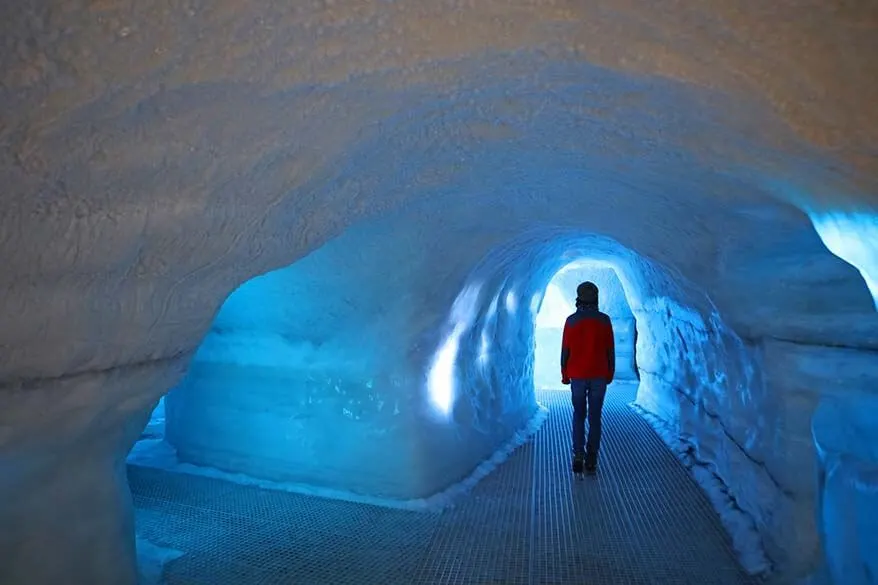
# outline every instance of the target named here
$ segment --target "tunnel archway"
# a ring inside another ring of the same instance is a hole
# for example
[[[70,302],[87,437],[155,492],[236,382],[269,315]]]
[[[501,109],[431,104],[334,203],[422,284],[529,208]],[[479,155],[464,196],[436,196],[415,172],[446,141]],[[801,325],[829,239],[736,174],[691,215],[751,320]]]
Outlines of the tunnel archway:
[[[535,319],[534,383],[536,389],[559,389],[559,350],[561,346],[563,326],[567,317],[575,311],[575,291],[578,284],[585,281],[592,281],[598,286],[600,299],[599,308],[610,317],[614,329],[616,361],[615,379],[621,381],[638,380],[636,360],[636,322],[623,287],[614,270],[606,264],[583,259],[567,265],[552,277],[539,304]]]
[[[168,400],[168,437],[182,461],[277,481],[317,485],[330,494],[405,499],[430,497],[467,476],[537,415],[533,381],[535,319],[552,276],[585,257],[613,270],[640,326],[640,364],[647,378],[637,402],[675,423],[684,416],[675,384],[723,398],[728,380],[749,385],[750,357],[738,346],[728,346],[727,332],[710,300],[691,283],[611,239],[568,229],[541,229],[495,245],[466,277],[446,311],[431,312],[413,336],[404,323],[413,318],[383,286],[350,291],[349,262],[321,250],[293,266],[249,280],[228,298],[191,365],[188,376]],[[397,454],[399,469],[371,469],[376,483],[362,482],[370,470],[356,467],[402,445],[407,447]],[[389,358],[386,342],[376,354],[377,343],[395,334],[400,358]],[[433,474],[419,476],[423,461],[430,461]],[[372,316],[383,315],[376,329]],[[395,478],[398,484],[387,486],[387,477]],[[350,306],[338,301],[339,290]],[[320,310],[332,306],[333,315]]]
[[[459,380],[486,380],[482,361],[473,358],[481,353],[483,329],[514,331],[521,344],[504,342],[498,362],[511,365],[511,370],[504,372],[489,371],[491,377],[507,385],[518,385],[526,390],[530,388],[529,366],[532,362],[533,317],[538,304],[525,305],[515,310],[530,312],[526,318],[509,319],[505,316],[516,311],[497,311],[500,300],[509,296],[529,298],[542,294],[552,276],[572,261],[585,257],[603,262],[617,271],[639,324],[638,352],[643,383],[638,394],[638,403],[675,424],[683,424],[688,406],[677,392],[696,392],[698,397],[714,403],[709,406],[715,409],[717,401],[743,399],[740,395],[726,391],[726,384],[737,386],[757,385],[751,357],[734,334],[723,323],[716,309],[705,295],[678,274],[674,274],[610,239],[567,230],[537,231],[495,249],[469,277],[468,284],[483,283],[479,302],[470,301],[471,308],[467,316],[451,318],[445,328],[450,334],[462,325],[473,323],[460,338]]]

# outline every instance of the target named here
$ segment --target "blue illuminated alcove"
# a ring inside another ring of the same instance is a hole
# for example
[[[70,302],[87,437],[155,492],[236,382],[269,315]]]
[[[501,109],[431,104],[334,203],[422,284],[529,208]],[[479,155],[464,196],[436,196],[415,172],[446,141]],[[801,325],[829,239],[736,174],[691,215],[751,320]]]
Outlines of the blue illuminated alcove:
[[[588,281],[594,282],[599,288],[599,309],[610,316],[614,328],[616,360],[616,381],[630,381],[638,378],[635,354],[636,332],[636,321],[626,297],[624,289],[614,270],[606,264],[587,260],[580,260],[564,267],[554,276],[548,285],[537,312],[535,322],[534,385],[542,389],[560,389],[559,358],[562,331],[565,320],[575,309],[576,286],[581,282]]]

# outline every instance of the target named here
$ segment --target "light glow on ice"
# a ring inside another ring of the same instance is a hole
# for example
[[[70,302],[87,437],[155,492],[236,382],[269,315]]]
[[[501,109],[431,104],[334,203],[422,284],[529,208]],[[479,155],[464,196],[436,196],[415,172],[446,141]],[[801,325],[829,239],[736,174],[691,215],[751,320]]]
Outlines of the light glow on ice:
[[[542,298],[539,292],[533,295],[531,300],[530,309],[533,314],[538,314],[540,307]]]
[[[480,346],[478,360],[480,365],[484,366],[488,364],[490,357],[490,353],[491,347],[487,332],[484,330],[482,330],[480,340]]]
[[[427,385],[430,401],[437,413],[447,417],[452,411],[455,397],[456,385],[456,364],[460,346],[460,339],[473,323],[478,307],[478,300],[481,289],[481,284],[468,286],[458,295],[451,309],[450,324],[453,330],[442,343],[434,356],[428,375]]]
[[[517,298],[514,291],[509,291],[506,296],[505,302],[506,308],[509,313],[514,313],[517,308]]]
[[[428,386],[431,403],[439,413],[446,415],[450,414],[453,403],[455,388],[455,366],[460,344],[460,338],[465,329],[458,323],[437,352],[429,372]]]
[[[878,308],[878,215],[864,212],[852,213],[840,213],[810,213],[809,215],[818,234],[828,249],[837,256],[857,268],[862,276],[871,294],[877,310]]]
[[[491,319],[496,316],[499,300],[499,296],[495,296],[488,308],[486,314],[486,319],[490,320]]]
[[[588,280],[597,284],[600,290],[600,309],[609,315],[614,325],[614,334],[616,346],[616,380],[637,380],[635,338],[634,340],[635,320],[619,270],[614,264],[587,259],[580,259],[558,270],[546,286],[545,295],[534,320],[534,344],[533,381],[536,387],[542,389],[564,390],[560,377],[559,359],[564,325],[569,315],[575,312],[576,289],[579,283]]]
[[[561,327],[569,315],[574,312],[575,308],[573,303],[563,293],[557,284],[553,282],[547,286],[541,309],[537,314],[536,319],[536,326],[539,328]],[[575,295],[575,292],[569,294]]]

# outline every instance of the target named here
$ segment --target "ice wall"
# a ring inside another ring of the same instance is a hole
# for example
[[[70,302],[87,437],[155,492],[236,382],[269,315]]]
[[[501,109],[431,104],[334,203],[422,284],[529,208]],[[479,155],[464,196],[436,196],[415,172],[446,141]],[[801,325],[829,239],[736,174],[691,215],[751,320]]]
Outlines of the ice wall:
[[[716,491],[716,483],[723,487],[720,500],[714,502],[723,518],[746,569],[756,574],[774,570],[771,561],[782,564],[789,562],[788,556],[798,556],[800,550],[789,534],[800,529],[803,520],[789,507],[779,506],[783,494],[748,452],[747,447],[761,433],[763,384],[754,355],[725,323],[715,309],[698,308],[689,304],[690,294],[651,297],[633,309],[639,322],[638,363],[641,383],[635,403],[662,421],[673,437],[670,446],[687,454],[686,464],[698,467],[693,470],[703,487]],[[705,481],[704,473],[720,481]]]
[[[721,283],[711,295],[717,306],[709,310],[690,310],[692,292],[669,303],[646,304],[635,312],[639,322],[653,325],[639,328],[638,355],[642,383],[637,402],[669,423],[699,464],[721,479],[733,499],[728,505],[749,515],[775,570],[787,578],[804,577],[819,568],[820,540],[815,524],[816,488],[816,456],[810,433],[810,419],[822,396],[874,386],[876,316],[871,312],[869,295],[852,268],[820,252],[816,234],[787,231],[787,220],[777,215],[762,219],[767,229],[753,232],[751,243],[771,252],[760,259],[752,257],[746,248],[725,247],[721,254]]]
[[[140,438],[142,440],[160,440],[164,438],[165,434],[165,400],[164,395],[153,410]]]
[[[186,359],[177,359],[49,380],[32,381],[0,390],[0,444],[3,450],[0,459],[0,492],[3,498],[0,508],[0,582],[13,584],[82,582],[85,575],[93,583],[136,583],[137,570],[135,562],[134,522],[125,466],[126,455],[139,437],[157,400],[157,389],[174,385],[183,373]]]
[[[763,533],[779,535],[765,540],[779,568],[801,576],[815,570],[820,558],[820,542],[815,523],[817,458],[809,423],[822,398],[875,392],[878,382],[874,364],[878,362],[878,315],[873,311],[871,295],[854,267],[820,251],[824,246],[818,233],[791,229],[792,218],[787,213],[756,216],[749,244],[767,251],[762,257],[755,257],[744,247],[727,246],[720,256],[718,280],[722,282],[712,297],[756,359],[765,390],[750,395],[743,409],[728,410],[732,417],[722,417],[724,434],[741,447],[750,463],[745,468],[758,469],[764,486],[774,486],[755,517],[763,527],[772,527]],[[753,503],[758,497],[740,496],[741,506],[754,510]],[[723,475],[743,477],[730,460]],[[727,424],[737,418],[750,426]],[[735,311],[724,310],[732,305],[742,309]]]
[[[534,416],[536,407],[530,382],[529,307],[502,302],[493,315],[477,314],[484,292],[475,285],[462,285],[466,264],[433,264],[433,253],[455,246],[452,240],[439,234],[428,234],[417,225],[386,231],[383,225],[351,230],[297,263],[248,281],[228,298],[192,362],[186,380],[167,397],[167,436],[182,461],[277,481],[293,482],[370,496],[402,500],[429,497],[463,478]]]
[[[874,585],[878,580],[878,560],[873,552],[878,548],[878,436],[876,432],[875,417],[878,410],[878,394],[861,394],[824,400],[813,416],[813,435],[819,456],[817,519],[826,554],[828,571],[835,583],[849,583],[853,585]]]

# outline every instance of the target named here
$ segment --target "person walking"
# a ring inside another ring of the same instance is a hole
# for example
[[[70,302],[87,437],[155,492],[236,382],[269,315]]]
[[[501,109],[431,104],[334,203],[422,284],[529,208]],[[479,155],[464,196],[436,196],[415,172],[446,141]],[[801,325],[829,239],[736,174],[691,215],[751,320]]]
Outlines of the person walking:
[[[562,334],[561,365],[562,383],[571,386],[573,413],[572,441],[573,445],[573,473],[582,473],[584,467],[591,474],[597,469],[600,446],[602,410],[608,384],[612,383],[615,373],[615,347],[613,326],[609,316],[599,311],[599,288],[592,282],[583,282],[577,287],[576,312],[567,318]],[[585,436],[585,422],[587,418],[589,425],[587,442]]]

